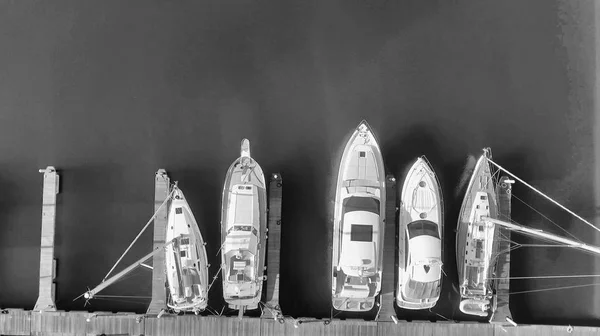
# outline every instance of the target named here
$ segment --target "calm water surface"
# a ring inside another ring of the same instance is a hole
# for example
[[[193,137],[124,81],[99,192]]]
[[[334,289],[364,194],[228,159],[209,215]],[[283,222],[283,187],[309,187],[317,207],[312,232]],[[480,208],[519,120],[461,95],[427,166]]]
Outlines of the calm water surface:
[[[431,313],[398,312],[403,319],[469,318],[459,313],[453,233],[462,195],[456,192],[468,154],[479,156],[481,148],[491,145],[496,160],[587,218],[594,219],[593,165],[594,5],[592,1],[379,1],[268,2],[262,1],[168,3],[157,1],[103,2],[4,2],[0,4],[0,197],[0,306],[32,309],[37,297],[42,176],[36,170],[50,164],[60,169],[62,180],[56,238],[58,309],[83,310],[83,301],[71,301],[89,286],[96,286],[153,213],[153,172],[164,167],[185,192],[207,242],[214,275],[218,266],[220,196],[227,168],[238,155],[241,138],[251,139],[252,151],[266,173],[281,172],[284,179],[281,272],[282,308],[289,315],[327,317],[330,313],[330,192],[339,153],[349,132],[365,117],[380,139],[387,170],[399,178],[416,156],[426,154],[440,177],[446,202],[446,272],[441,302]],[[516,322],[597,324],[599,293],[595,286],[576,289],[513,295],[512,308]],[[512,270],[514,276],[593,273],[599,259],[569,249],[525,249],[514,252]],[[586,241],[599,244],[599,235],[549,206],[519,185],[513,193]],[[151,295],[150,272],[142,268],[104,293],[115,295]],[[95,300],[84,309],[144,312],[148,301]],[[539,228],[554,230],[552,224],[515,200],[514,220]],[[592,280],[559,280],[513,281],[512,290],[519,291],[586,283]],[[122,262],[131,263],[151,249],[151,229]],[[210,306],[221,311],[220,281],[216,281],[210,297]]]

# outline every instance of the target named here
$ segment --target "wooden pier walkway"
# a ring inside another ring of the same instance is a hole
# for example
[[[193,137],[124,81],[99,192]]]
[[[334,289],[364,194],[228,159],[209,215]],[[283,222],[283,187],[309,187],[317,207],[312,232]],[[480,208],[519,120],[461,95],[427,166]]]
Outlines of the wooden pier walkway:
[[[34,309],[36,311],[55,311],[55,293],[56,261],[54,258],[54,247],[57,193],[59,193],[59,176],[54,167],[49,166],[45,169],[40,169],[39,172],[44,174],[41,235],[40,256],[39,283],[39,294]]]
[[[167,215],[168,203],[161,208],[161,206],[170,193],[170,179],[164,169],[159,169],[155,175],[155,192],[154,211],[158,212],[155,217],[154,222],[154,229],[153,248],[155,249],[165,244],[166,235]],[[153,257],[152,282],[152,299],[147,311],[148,314],[157,314],[162,310],[166,308],[166,294],[165,263],[165,258],[164,253],[159,253]]]
[[[392,321],[392,317],[396,316],[394,307],[395,303],[395,276],[397,268],[396,262],[397,246],[397,224],[396,215],[397,211],[396,202],[397,196],[396,179],[391,175],[386,175],[386,216],[385,221],[383,262],[382,283],[381,292],[379,300],[379,310],[376,319],[378,321]]]
[[[498,250],[499,252],[495,272],[495,278],[503,278],[495,280],[496,296],[496,310],[489,322],[507,325],[510,323],[508,319],[512,320],[509,305],[509,300],[510,280],[507,279],[510,277],[510,236],[511,238],[510,230],[502,227],[498,227]],[[512,182],[507,176],[502,176],[496,188],[497,197],[499,204],[499,214],[501,220],[510,221],[511,217],[511,200]]]
[[[267,252],[267,275],[265,299],[265,309],[263,309],[261,317],[277,319],[283,317],[279,304],[280,259],[281,239],[281,218],[282,196],[282,177],[278,172],[271,175],[269,183],[269,198],[268,229]]]
[[[478,323],[428,322],[380,322],[356,320],[334,320],[327,324],[320,320],[305,318],[299,319],[287,318],[281,323],[272,319],[254,318],[245,317],[241,320],[234,317],[223,317],[187,315],[183,316],[165,315],[160,318],[154,315],[139,315],[131,313],[79,312],[36,312],[10,308],[0,315],[0,335],[71,336],[97,336],[103,334],[107,336],[194,336],[198,335],[255,336],[261,335],[268,336],[284,335],[299,336],[379,336],[400,335],[423,336],[441,335],[454,336],[560,336],[567,334],[577,336],[590,336],[600,334],[600,328],[591,327],[549,326],[545,325],[521,325],[517,327],[508,327],[497,324]]]

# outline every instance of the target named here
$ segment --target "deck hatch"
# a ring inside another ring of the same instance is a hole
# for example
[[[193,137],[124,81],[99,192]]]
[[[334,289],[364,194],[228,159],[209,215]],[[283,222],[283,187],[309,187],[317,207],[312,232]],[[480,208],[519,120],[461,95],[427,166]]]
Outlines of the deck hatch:
[[[370,225],[366,225],[352,224],[351,227],[351,241],[370,242],[374,241],[373,240],[373,227]]]

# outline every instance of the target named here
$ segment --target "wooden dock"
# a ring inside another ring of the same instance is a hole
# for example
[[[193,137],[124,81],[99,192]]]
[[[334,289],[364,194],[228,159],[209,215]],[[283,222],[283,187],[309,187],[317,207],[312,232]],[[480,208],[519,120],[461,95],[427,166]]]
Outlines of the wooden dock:
[[[396,215],[397,209],[396,204],[397,194],[395,178],[391,175],[386,175],[386,212],[384,238],[383,267],[381,292],[379,300],[379,310],[376,319],[378,321],[392,321],[392,317],[396,316],[394,307],[395,303],[395,276],[397,268],[396,262],[397,246],[397,226]]]
[[[39,294],[34,309],[36,311],[55,311],[55,293],[56,261],[54,258],[54,247],[57,193],[59,193],[59,176],[54,167],[49,166],[45,169],[40,169],[39,172],[44,173],[42,215],[40,255],[39,288]]]
[[[495,277],[500,279],[495,280],[496,296],[496,310],[489,322],[505,325],[509,325],[512,318],[509,306],[510,272],[510,230],[499,226],[498,231],[498,254],[495,272]],[[507,176],[502,176],[496,188],[497,197],[499,205],[499,215],[501,220],[511,221],[511,198],[512,182]]]
[[[280,260],[281,238],[281,218],[282,196],[282,177],[278,172],[271,175],[269,183],[268,207],[269,205],[268,222],[267,259],[267,275],[265,299],[265,309],[263,309],[261,317],[266,318],[278,319],[283,316],[279,305]]]
[[[170,179],[164,169],[159,169],[155,175],[155,190],[154,211],[158,212],[155,217],[154,222],[154,229],[153,248],[155,249],[165,244],[166,234],[167,216],[168,203],[161,208],[161,206],[170,193]],[[153,257],[152,282],[152,299],[147,311],[148,314],[158,315],[162,309],[166,309],[166,294],[165,263],[165,258],[164,253],[159,253]]]
[[[270,336],[280,335],[303,336],[325,335],[330,336],[377,336],[400,335],[423,336],[439,335],[458,336],[561,336],[567,334],[577,336],[590,336],[600,334],[600,328],[538,325],[521,325],[517,327],[508,327],[497,324],[477,323],[429,322],[380,322],[356,320],[334,320],[327,324],[322,320],[307,318],[285,318],[281,323],[272,319],[254,318],[246,317],[241,320],[234,317],[201,316],[189,315],[182,316],[166,315],[160,318],[154,315],[141,315],[130,313],[82,312],[46,312],[26,311],[19,309],[9,309],[0,314],[0,335],[69,336],[127,335],[134,336],[191,336],[200,335],[255,336],[259,335]]]

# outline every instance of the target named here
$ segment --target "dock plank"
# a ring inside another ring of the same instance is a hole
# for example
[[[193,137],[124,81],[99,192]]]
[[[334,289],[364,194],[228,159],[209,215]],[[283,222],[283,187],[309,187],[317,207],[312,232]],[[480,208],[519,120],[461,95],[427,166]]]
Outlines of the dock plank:
[[[249,318],[239,319],[235,317],[215,317],[211,316],[205,317],[199,316],[187,315],[178,317],[170,316],[164,317],[159,319],[154,317],[145,319],[145,336],[163,336],[170,335],[185,336],[208,335],[227,335],[252,336],[261,334],[261,319],[253,318]]]
[[[0,335],[15,335],[13,336],[22,335],[31,335],[31,311],[26,311],[22,309],[8,309],[3,311],[6,313],[0,314]]]
[[[263,309],[261,317],[268,318],[279,318],[281,311],[279,304],[280,259],[281,239],[281,215],[282,193],[282,178],[279,172],[271,175],[269,183],[269,203],[268,226],[267,255],[267,274],[265,302],[266,309]]]
[[[450,336],[495,336],[495,331],[492,325],[480,323],[447,323],[439,322],[435,323],[427,322],[404,322],[399,324],[389,323],[379,323],[377,336],[400,335],[404,335],[435,336],[439,335]],[[501,335],[510,335],[503,332]]]
[[[386,175],[386,218],[384,235],[384,251],[383,262],[382,283],[380,299],[380,305],[376,320],[379,321],[391,321],[391,317],[396,315],[394,307],[395,301],[394,291],[395,289],[395,276],[397,267],[396,262],[396,254],[397,250],[396,243],[397,237],[396,204],[397,196],[396,179],[391,175]]]
[[[57,195],[59,192],[59,176],[54,167],[49,166],[45,169],[40,169],[40,173],[44,173],[42,205],[42,218],[41,233],[40,256],[39,281],[39,291],[38,298],[34,307],[35,311],[56,311],[55,300],[55,288],[54,281],[55,277],[54,256],[54,245],[56,218],[56,211]]]
[[[71,312],[39,312],[16,309],[9,309],[0,316],[0,335],[64,336],[120,335],[171,336],[213,335],[250,336],[261,335],[270,336],[281,335],[304,336],[381,336],[396,335],[429,336],[445,335],[452,336],[498,336],[502,335],[529,336],[556,336],[566,334],[588,336],[600,334],[600,327],[578,327],[543,325],[521,325],[517,327],[494,324],[467,322],[462,323],[444,322],[381,322],[357,320],[334,320],[327,324],[322,320],[311,318],[286,318],[282,323],[269,319],[246,317],[241,320],[235,317],[225,317],[186,315],[182,316],[166,315],[160,318],[155,315],[140,315],[132,313],[88,312],[79,311]]]
[[[85,335],[87,336],[104,334],[111,335],[140,335],[144,333],[144,328],[142,315],[98,312],[91,313],[85,312],[68,312],[59,311],[55,312],[31,312],[31,331],[30,335],[39,336],[78,336]]]
[[[170,193],[170,179],[164,169],[159,169],[155,175],[155,192],[154,211],[158,212],[154,220],[154,229],[153,248],[157,248],[165,244],[166,235],[167,215],[168,204],[161,208],[161,206]],[[152,284],[152,300],[147,310],[147,314],[158,315],[162,309],[166,308],[166,289],[165,266],[165,258],[164,253],[159,253],[153,257]]]

